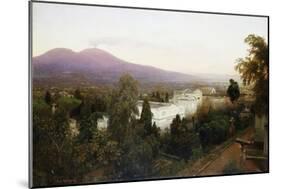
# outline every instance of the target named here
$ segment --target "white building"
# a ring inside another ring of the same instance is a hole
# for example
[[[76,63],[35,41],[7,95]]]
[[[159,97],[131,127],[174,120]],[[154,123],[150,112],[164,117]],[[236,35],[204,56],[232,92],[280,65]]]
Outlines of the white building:
[[[177,113],[181,118],[185,116],[185,110],[184,106],[178,106],[174,104],[170,103],[151,102],[149,102],[150,104],[151,111],[153,115],[152,119],[152,123],[154,123],[162,130],[169,127],[172,122],[172,120],[176,117]],[[141,101],[139,101],[137,106],[140,113],[142,112],[142,106],[143,102]],[[140,118],[140,116],[137,117]]]
[[[103,117],[98,119],[97,122],[97,128],[101,130],[106,129],[108,125],[108,117],[107,116],[103,116]]]
[[[199,90],[192,91],[189,89],[185,89],[187,90],[179,91],[175,91],[171,103],[150,102],[150,107],[153,114],[152,123],[155,122],[157,126],[158,127],[162,130],[166,129],[164,128],[169,128],[172,121],[176,116],[178,114],[181,118],[186,117],[190,118],[191,117],[196,113],[198,108],[202,103],[202,92]],[[138,108],[140,113],[142,110],[142,101],[138,101]]]
[[[200,90],[202,91],[203,95],[212,95],[216,94],[216,89],[212,87],[201,87]]]
[[[151,111],[153,115],[152,119],[152,123],[154,123],[162,130],[169,128],[171,123],[174,118],[178,115],[182,118],[185,117],[190,118],[196,113],[198,108],[202,103],[202,92],[199,90],[192,91],[188,89],[181,91],[176,91],[174,92],[174,96],[170,103],[154,102],[149,101],[150,105]],[[103,118],[97,120],[98,129],[103,129],[107,128],[108,124],[108,118],[107,116],[103,116]],[[138,101],[137,106],[137,107],[139,111],[139,116],[136,116],[139,120],[142,110],[143,101]]]
[[[187,89],[183,91],[176,91],[174,92],[173,103],[178,106],[183,106],[185,111],[185,116],[190,116],[194,115],[197,111],[198,107],[202,104],[202,94],[201,90],[197,89],[194,91],[192,91],[188,89]]]
[[[71,136],[74,137],[78,135],[79,134],[79,130],[77,126],[77,120],[76,120],[72,118],[70,118],[69,121],[69,127],[71,132]]]

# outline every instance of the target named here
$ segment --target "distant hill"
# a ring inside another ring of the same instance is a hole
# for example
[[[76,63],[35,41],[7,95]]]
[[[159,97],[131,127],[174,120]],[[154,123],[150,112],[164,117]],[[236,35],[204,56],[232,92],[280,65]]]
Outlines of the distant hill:
[[[79,52],[75,52],[69,49],[63,48],[55,48],[41,55],[32,58],[33,76],[33,81],[38,84],[44,84],[48,83],[53,84],[60,83],[80,85],[114,83],[116,83],[122,74],[126,73],[130,74],[141,83],[153,82],[175,82],[179,83],[184,82],[192,82],[198,80],[197,76],[164,70],[150,66],[146,66],[127,62],[103,50],[95,48],[86,49]]]
[[[229,83],[229,79],[233,79],[239,83],[243,84],[242,83],[242,81],[239,75],[240,74],[233,75],[235,74],[230,75],[232,74],[216,74],[204,73],[206,74],[200,73],[202,74],[197,74],[195,75],[202,79],[200,80],[203,82],[209,83],[218,82],[224,82]]]

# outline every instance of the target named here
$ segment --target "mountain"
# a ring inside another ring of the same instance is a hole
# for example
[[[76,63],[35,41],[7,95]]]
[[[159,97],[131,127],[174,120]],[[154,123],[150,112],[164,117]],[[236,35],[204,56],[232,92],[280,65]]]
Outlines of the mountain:
[[[181,73],[168,71],[150,66],[146,66],[127,62],[103,50],[95,48],[86,49],[79,52],[75,52],[69,49],[63,48],[55,48],[41,55],[32,58],[33,76],[33,81],[36,83],[46,83],[50,82],[57,83],[55,82],[74,84],[100,84],[109,83],[111,84],[117,82],[121,75],[128,72],[130,74],[141,83],[152,82],[191,82],[197,80],[197,77],[190,75]]]

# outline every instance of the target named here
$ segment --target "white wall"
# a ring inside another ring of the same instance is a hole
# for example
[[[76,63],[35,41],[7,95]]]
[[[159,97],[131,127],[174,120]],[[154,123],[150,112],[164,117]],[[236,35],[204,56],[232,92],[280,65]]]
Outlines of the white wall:
[[[152,125],[154,121],[156,125],[156,126],[160,128],[163,132],[166,128],[169,128],[172,121],[176,116],[178,114],[182,118],[185,116],[184,111],[184,107],[182,106],[177,106],[173,104],[168,105],[164,105],[160,107],[156,108],[152,107],[153,106],[152,103],[154,102],[150,102],[151,110],[151,111],[153,115],[152,120]],[[140,115],[141,114],[142,110],[142,106],[139,105],[138,108]],[[139,114],[138,118],[140,118],[140,116]]]
[[[28,144],[27,140],[28,134],[28,89],[28,84],[27,77],[28,73],[27,54],[27,0],[6,0],[1,2],[0,11],[0,21],[1,25],[0,34],[0,45],[1,49],[0,58],[0,83],[1,89],[0,96],[1,102],[0,115],[1,119],[0,146],[1,151],[0,160],[0,188],[27,188],[28,154]],[[258,14],[265,14],[271,16],[271,37],[270,35],[271,51],[271,92],[270,96],[271,100],[270,135],[271,174],[267,174],[242,176],[220,177],[193,179],[170,180],[166,181],[100,185],[93,186],[69,187],[69,189],[74,188],[117,189],[129,189],[158,188],[165,189],[176,188],[181,189],[185,188],[209,189],[214,188],[218,189],[256,188],[254,189],[274,188],[280,187],[280,159],[281,155],[280,146],[280,135],[281,131],[280,120],[280,98],[281,90],[280,86],[281,74],[280,54],[281,30],[280,19],[281,21],[280,2],[276,0],[205,0],[119,0],[69,0],[67,1],[122,5],[177,9],[241,13]]]

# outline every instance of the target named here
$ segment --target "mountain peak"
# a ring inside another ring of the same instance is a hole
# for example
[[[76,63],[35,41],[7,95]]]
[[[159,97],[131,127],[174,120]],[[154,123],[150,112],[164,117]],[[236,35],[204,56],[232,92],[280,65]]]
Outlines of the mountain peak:
[[[74,73],[78,75],[72,75],[72,81],[75,77],[78,82],[82,82],[81,78],[84,77],[83,82],[108,83],[115,83],[123,73],[129,73],[138,80],[144,82],[184,82],[194,80],[194,77],[186,74],[171,72],[148,66],[130,63],[116,57],[109,52],[96,48],[91,48],[85,49],[79,52],[75,52],[70,49],[62,48],[57,48],[51,50],[40,56],[34,58],[32,62],[34,66],[34,75],[39,77],[35,79],[48,83],[48,78],[55,78],[66,83],[68,82],[69,78],[63,78],[67,76],[63,73]],[[43,74],[44,78],[41,78]]]
[[[88,48],[79,52],[78,54],[83,57],[94,61],[103,63],[104,65],[109,64],[114,64],[122,62],[124,62],[124,61],[116,57],[110,53],[104,50],[97,48]]]
[[[115,56],[108,52],[104,50],[97,48],[89,48],[85,49],[79,52],[80,55],[91,57],[108,57],[108,58],[110,57],[114,59],[118,59]]]
[[[45,53],[43,54],[52,54],[50,55],[55,54],[63,54],[74,53],[74,51],[70,49],[66,48],[55,48],[53,49],[52,49],[48,51]]]
[[[97,48],[88,48],[83,50],[82,50],[78,53],[93,53],[95,54],[100,53],[105,54],[109,54],[109,53],[101,49]]]

